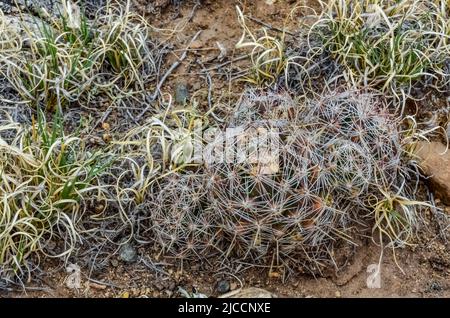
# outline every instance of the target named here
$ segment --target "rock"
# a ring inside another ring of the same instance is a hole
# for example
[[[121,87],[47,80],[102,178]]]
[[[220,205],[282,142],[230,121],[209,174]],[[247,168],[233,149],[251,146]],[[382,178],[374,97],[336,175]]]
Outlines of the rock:
[[[119,254],[119,258],[123,261],[127,263],[133,263],[138,260],[137,259],[138,257],[136,249],[129,243],[126,243],[120,247]]]
[[[178,83],[176,84],[175,93],[175,101],[179,104],[185,104],[188,99],[188,94],[189,94],[187,86],[183,83]]]
[[[268,291],[260,288],[251,287],[249,288],[243,289],[236,293],[232,292],[228,293],[230,294],[229,296],[223,295],[224,297],[233,298],[276,298],[276,295],[275,295]]]
[[[4,16],[6,24],[10,30],[17,33],[21,36],[25,38],[31,36],[34,38],[40,37],[42,30],[43,26],[51,28],[48,24],[41,19],[27,14],[22,14],[19,16]]]
[[[218,293],[223,294],[228,292],[229,290],[230,292],[230,283],[226,280],[222,280],[218,282],[216,288]]]
[[[434,281],[430,283],[428,289],[429,292],[437,292],[442,291],[443,287],[442,286],[439,282],[435,281]]]
[[[13,8],[17,10],[16,8],[11,6],[10,4],[6,3],[0,1],[0,10],[5,14],[11,14],[13,10]]]
[[[436,189],[438,194],[445,203],[450,204],[450,150],[446,150],[446,146],[439,142],[419,142],[414,153],[419,159],[419,163],[425,174],[431,177],[432,182]]]
[[[12,7],[15,6],[22,10],[24,9],[28,10],[32,13],[37,16],[48,13],[49,15],[58,16],[60,11],[62,13],[62,8],[61,1],[53,0],[3,0],[6,4]]]

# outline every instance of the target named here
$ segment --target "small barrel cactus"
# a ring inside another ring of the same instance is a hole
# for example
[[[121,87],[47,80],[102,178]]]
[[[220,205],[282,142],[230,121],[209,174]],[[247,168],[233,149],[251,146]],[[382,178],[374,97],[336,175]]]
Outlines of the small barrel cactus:
[[[408,209],[380,212],[380,205],[386,198],[386,193],[401,193],[406,198],[404,179],[409,172],[402,157],[402,136],[399,130],[399,119],[389,114],[382,100],[371,93],[335,91],[315,99],[300,102],[292,99],[289,95],[248,91],[227,125],[241,133],[232,138],[213,138],[209,145],[213,149],[222,149],[226,141],[228,150],[238,148],[246,140],[246,151],[233,157],[224,156],[221,161],[207,160],[203,166],[197,167],[195,174],[179,172],[168,177],[155,188],[152,212],[152,233],[163,252],[178,257],[203,257],[214,252],[219,259],[269,267],[282,270],[290,269],[320,272],[324,267],[334,264],[333,249],[337,242],[352,242],[355,229],[378,228],[382,231],[379,215],[385,215],[389,218],[397,216],[399,220],[408,220],[411,229],[417,220],[414,204],[408,205]],[[254,137],[250,132],[276,132],[276,143],[252,146],[250,140]],[[389,239],[394,240],[401,236],[391,235]],[[276,148],[266,150],[268,145]]]

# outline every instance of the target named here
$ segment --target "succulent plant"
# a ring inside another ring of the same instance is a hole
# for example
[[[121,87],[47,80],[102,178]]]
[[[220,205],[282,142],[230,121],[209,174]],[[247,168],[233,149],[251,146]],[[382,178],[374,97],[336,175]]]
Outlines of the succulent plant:
[[[228,125],[233,128],[241,128],[243,132],[277,129],[279,145],[271,157],[264,151],[266,162],[250,159],[258,156],[260,149],[250,147],[243,158],[208,162],[195,173],[181,173],[168,177],[153,189],[154,196],[148,213],[152,224],[148,227],[162,252],[179,258],[192,257],[204,258],[205,252],[214,250],[220,260],[263,266],[282,271],[296,269],[318,273],[333,262],[333,248],[336,242],[351,242],[354,238],[353,228],[364,230],[370,227],[388,236],[392,243],[399,243],[405,230],[409,233],[418,224],[417,211],[423,204],[410,198],[402,182],[408,173],[407,164],[402,158],[402,135],[399,131],[399,119],[389,114],[383,100],[374,94],[355,91],[334,91],[316,99],[299,103],[286,94],[264,93],[250,90],[238,106]],[[231,147],[238,147],[239,138],[233,138]],[[390,210],[382,209],[390,202]],[[217,138],[214,142],[223,143],[223,139]]]

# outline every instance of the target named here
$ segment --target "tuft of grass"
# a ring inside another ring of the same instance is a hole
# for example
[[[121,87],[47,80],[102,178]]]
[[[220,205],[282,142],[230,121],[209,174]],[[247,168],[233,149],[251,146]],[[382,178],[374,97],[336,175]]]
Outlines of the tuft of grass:
[[[402,246],[411,242],[414,235],[414,230],[417,229],[419,223],[418,216],[416,212],[417,207],[432,207],[432,205],[427,203],[408,198],[400,194],[402,190],[401,188],[398,194],[381,190],[382,196],[373,206],[373,210],[375,222],[373,229],[379,232],[381,238],[386,237],[394,246],[398,245]]]
[[[288,60],[285,53],[284,35],[280,38],[275,37],[268,34],[267,30],[263,28],[263,35],[258,37],[250,30],[246,23],[246,20],[240,8],[237,6],[238,21],[243,29],[243,33],[239,41],[236,45],[236,48],[241,49],[251,48],[250,54],[251,66],[250,72],[243,80],[258,87],[269,86],[277,82],[280,76],[284,74],[287,66]]]
[[[40,256],[63,257],[67,256],[73,251],[80,236],[78,225],[83,212],[82,204],[86,197],[94,193],[98,196],[102,197],[102,189],[98,186],[97,177],[108,167],[108,162],[102,155],[89,152],[80,138],[75,136],[65,136],[60,119],[57,115],[55,120],[51,125],[46,122],[42,113],[39,112],[37,120],[29,130],[14,121],[3,123],[0,127],[0,194],[0,265],[10,270],[19,277],[24,275],[32,262],[36,262]],[[50,241],[61,245],[56,248],[51,246]]]
[[[445,90],[450,79],[450,75],[446,66],[450,47],[450,9],[448,1],[444,0],[425,1],[421,0],[406,0],[402,1],[386,0],[332,0],[322,3],[324,9],[317,22],[311,27],[310,35],[320,35],[322,48],[314,48],[321,51],[328,50],[337,61],[345,67],[349,80],[360,85],[375,87],[390,95],[402,100],[413,95],[413,88],[418,86],[420,82],[426,81],[437,89]]]
[[[88,20],[81,10],[69,0],[64,0],[63,10],[59,17],[47,17],[46,21],[35,18],[31,22],[23,13],[18,21],[18,31],[11,26],[7,26],[8,19],[1,14],[0,27],[10,33],[14,33],[15,37],[5,37],[0,48],[0,72],[10,80],[16,91],[20,93],[23,99],[36,106],[42,104],[49,110],[62,109],[70,102],[87,103],[99,93],[112,94],[112,91],[127,95],[143,92],[156,75],[157,61],[153,54],[155,46],[150,37],[150,27],[143,17],[131,12],[129,0],[125,3],[113,0],[109,0],[104,10],[98,12],[94,19]],[[20,34],[20,30],[24,31],[25,35]]]
[[[119,178],[118,184],[124,184],[119,180],[134,180],[129,185],[116,190],[121,193],[132,193],[133,201],[137,204],[143,203],[151,185],[156,180],[177,171],[187,170],[198,165],[195,161],[195,148],[201,145],[195,144],[202,140],[201,134],[205,124],[204,117],[197,113],[196,108],[188,108],[169,110],[169,106],[167,112],[151,118],[144,125],[133,128],[122,138],[114,143],[118,148],[119,156],[130,165]]]

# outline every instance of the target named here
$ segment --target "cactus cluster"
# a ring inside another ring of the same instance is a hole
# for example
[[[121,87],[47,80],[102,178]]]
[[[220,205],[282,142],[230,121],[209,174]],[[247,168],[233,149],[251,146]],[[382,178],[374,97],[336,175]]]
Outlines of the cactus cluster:
[[[373,225],[375,230],[373,208],[375,203],[383,201],[383,193],[397,192],[407,171],[406,164],[402,158],[402,134],[398,131],[399,120],[388,113],[386,105],[376,95],[361,92],[335,91],[317,99],[301,103],[292,99],[287,94],[264,93],[257,91],[249,91],[236,109],[235,116],[229,123],[229,127],[263,127],[267,130],[276,127],[279,142],[272,168],[264,170],[261,163],[247,160],[207,162],[194,173],[180,172],[172,174],[156,183],[150,205],[147,210],[150,225],[146,226],[153,241],[163,254],[181,258],[194,257],[202,258],[215,254],[221,260],[245,262],[282,270],[291,269],[300,269],[318,272],[333,263],[333,247],[336,242],[351,241],[353,228],[366,229]],[[415,209],[409,209],[411,220],[415,220]]]

